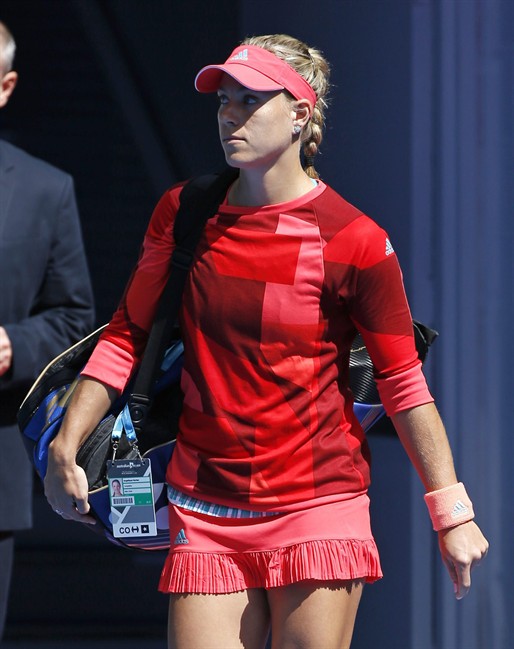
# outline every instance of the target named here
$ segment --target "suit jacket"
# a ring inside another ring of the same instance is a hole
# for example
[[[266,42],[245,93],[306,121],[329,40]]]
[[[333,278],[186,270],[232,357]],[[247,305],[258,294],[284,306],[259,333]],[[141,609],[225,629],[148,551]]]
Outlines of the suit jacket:
[[[0,323],[6,330],[13,348],[13,364],[7,374],[0,377],[0,531],[22,529],[31,525],[32,469],[16,423],[17,411],[25,395],[40,372],[56,355],[91,331],[94,325],[94,311],[92,289],[83,244],[72,178],[67,174],[7,143],[0,140],[0,275],[2,279],[0,291]]]

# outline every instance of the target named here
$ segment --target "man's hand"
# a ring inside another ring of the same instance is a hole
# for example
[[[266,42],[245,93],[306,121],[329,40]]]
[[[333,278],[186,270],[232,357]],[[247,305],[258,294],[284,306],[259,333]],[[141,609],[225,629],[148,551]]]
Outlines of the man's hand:
[[[0,326],[0,376],[4,375],[8,371],[11,366],[12,362],[12,348],[10,340],[4,328]]]

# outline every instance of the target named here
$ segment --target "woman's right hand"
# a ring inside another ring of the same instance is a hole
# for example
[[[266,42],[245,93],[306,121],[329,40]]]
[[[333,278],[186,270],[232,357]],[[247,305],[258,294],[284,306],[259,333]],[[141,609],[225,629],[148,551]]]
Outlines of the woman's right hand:
[[[95,519],[89,514],[90,508],[88,500],[88,482],[85,472],[76,462],[76,454],[78,449],[108,410],[117,395],[115,390],[94,379],[81,378],[75,389],[59,432],[49,446],[47,471],[44,481],[44,490],[46,498],[54,511],[66,519],[95,525]]]
[[[44,479],[44,490],[46,498],[53,510],[67,520],[73,520],[88,524],[96,524],[95,518],[88,514],[90,507],[88,500],[88,482],[84,470],[76,464],[74,454],[68,457],[52,445],[58,440],[54,440],[49,448],[47,473]]]

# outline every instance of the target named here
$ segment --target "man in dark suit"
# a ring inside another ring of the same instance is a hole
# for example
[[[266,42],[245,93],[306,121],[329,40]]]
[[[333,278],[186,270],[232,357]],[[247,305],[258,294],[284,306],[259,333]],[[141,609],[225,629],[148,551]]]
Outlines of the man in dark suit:
[[[35,379],[48,362],[64,349],[91,331],[94,324],[93,298],[82,238],[72,178],[46,163],[5,142],[0,140],[0,467],[0,641],[3,633],[14,550],[14,531],[31,527],[32,470],[16,424],[16,414],[22,400]],[[17,73],[12,70],[15,43],[8,29],[0,21],[0,109],[6,105],[17,82]]]

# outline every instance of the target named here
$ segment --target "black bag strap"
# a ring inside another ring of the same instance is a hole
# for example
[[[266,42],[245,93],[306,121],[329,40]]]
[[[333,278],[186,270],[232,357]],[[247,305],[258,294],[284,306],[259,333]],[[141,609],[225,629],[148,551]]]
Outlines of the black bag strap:
[[[194,178],[183,187],[180,196],[180,203],[174,223],[174,237],[176,246],[172,254],[170,276],[159,302],[157,311],[140,367],[138,371],[133,390],[128,400],[129,411],[137,436],[141,433],[151,401],[151,392],[159,371],[162,360],[177,320],[185,283],[194,258],[195,251],[206,221],[214,216],[230,185],[237,178],[239,171],[233,168],[227,168],[224,172]]]

